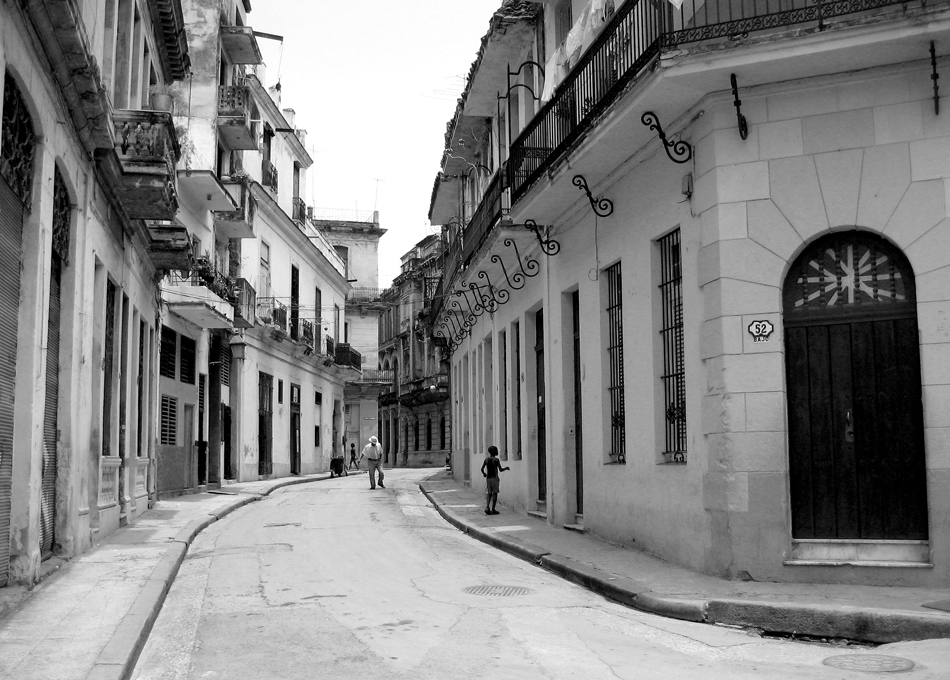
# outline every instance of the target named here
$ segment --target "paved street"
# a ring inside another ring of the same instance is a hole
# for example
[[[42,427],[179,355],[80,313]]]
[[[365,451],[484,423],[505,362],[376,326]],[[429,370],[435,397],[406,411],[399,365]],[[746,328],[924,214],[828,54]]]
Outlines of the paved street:
[[[928,641],[852,649],[761,638],[748,632],[652,616],[618,605],[460,533],[441,518],[418,490],[417,482],[432,471],[387,471],[387,489],[369,490],[365,475],[288,487],[209,526],[193,543],[133,674],[139,680],[234,678],[661,678],[867,678],[867,674],[823,666],[821,661],[836,654],[883,655],[913,658],[917,665],[907,678],[946,678],[948,640]],[[497,595],[465,592],[483,586],[502,586]]]

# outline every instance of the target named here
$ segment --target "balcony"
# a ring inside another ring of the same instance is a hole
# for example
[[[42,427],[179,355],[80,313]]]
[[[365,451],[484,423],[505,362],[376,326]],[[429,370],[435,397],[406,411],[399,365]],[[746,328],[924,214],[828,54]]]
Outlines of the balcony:
[[[233,86],[219,86],[218,99],[217,127],[219,139],[224,147],[233,151],[258,149],[257,136],[251,121],[250,110],[251,99],[250,88],[246,86]]]
[[[394,370],[370,369],[363,369],[361,383],[368,383],[386,385],[390,385],[394,383]]]
[[[399,396],[400,403],[407,406],[416,406],[443,401],[449,397],[449,374],[437,374],[411,381],[404,385],[403,389]]]
[[[263,324],[285,332],[287,331],[287,307],[272,297],[262,297],[257,299],[257,316]]]
[[[463,262],[466,262],[482,243],[490,230],[508,210],[507,181],[507,174],[503,168],[495,173],[486,190],[479,205],[465,229],[461,257]]]
[[[328,336],[326,337],[325,350],[326,355],[332,358],[335,358],[335,348],[336,344],[333,338]]]
[[[182,225],[169,222],[148,222],[147,226],[150,238],[149,249],[149,255],[153,264],[157,269],[190,271],[194,265],[194,253],[190,236],[186,228]]]
[[[307,209],[307,204],[299,197],[294,197],[292,204],[292,218],[298,225],[302,229],[306,225],[308,220]]]
[[[170,221],[176,215],[179,205],[176,183],[176,165],[180,156],[180,150],[170,113],[155,111],[119,110],[112,112],[115,129],[115,152],[118,162],[118,169],[107,168],[109,182],[119,202],[130,219]]]
[[[231,293],[231,299],[234,309],[234,328],[253,328],[256,322],[257,299],[255,290],[245,278],[230,278]]]
[[[255,238],[254,222],[257,209],[256,201],[251,195],[250,181],[245,178],[240,180],[223,182],[223,186],[230,195],[237,207],[233,210],[213,212],[213,218],[214,226],[218,236],[229,239]]]
[[[802,45],[803,57],[775,56],[776,45],[783,32],[790,40],[813,39],[837,17],[846,17],[847,23],[881,25],[882,14],[903,19],[921,4],[886,0],[858,0],[846,3],[799,0],[738,3],[728,0],[686,0],[678,11],[668,3],[648,3],[629,0],[620,7],[546,103],[512,143],[509,150],[508,178],[513,206],[524,197],[530,187],[570,150],[623,94],[629,84],[654,62],[662,49],[671,51],[699,41],[709,57],[702,67],[678,73],[660,67],[655,71],[663,75],[642,86],[651,90],[652,107],[665,121],[674,119],[702,94],[714,89],[728,89],[730,73],[737,73],[745,86],[775,81],[777,72],[783,81],[835,72],[844,63],[870,67],[894,62],[900,55],[916,49],[925,36],[904,32],[859,44],[844,38],[844,31],[824,31],[822,51]],[[601,167],[617,139],[616,148],[636,148],[650,139],[640,119],[646,99],[641,91],[640,106],[625,120],[615,119],[598,146]],[[593,173],[591,166],[572,158],[572,172]],[[772,50],[768,57],[749,49],[760,44]],[[724,49],[738,38],[743,54]],[[567,204],[557,203],[551,206],[552,215]],[[546,216],[536,211],[532,216],[542,221]],[[709,87],[711,82],[722,83],[722,87]]]
[[[376,303],[381,302],[381,296],[385,289],[366,287],[354,287],[346,294],[346,302],[349,304],[357,304]]]
[[[315,337],[314,323],[308,320],[299,319],[298,341],[307,346],[313,349]]]
[[[278,191],[278,173],[276,167],[269,160],[262,160],[262,185],[270,189],[275,193]]]
[[[338,366],[353,368],[360,371],[362,367],[362,357],[361,353],[354,349],[347,343],[337,343],[335,348],[334,361]]]
[[[207,259],[199,258],[194,268],[187,275],[182,272],[172,272],[169,276],[169,285],[163,288],[163,297],[170,311],[204,329],[219,329],[232,328],[234,324],[234,308],[231,302],[232,296],[231,282],[213,267]]]
[[[253,29],[245,26],[221,26],[220,32],[222,48],[231,64],[261,64],[263,60]]]

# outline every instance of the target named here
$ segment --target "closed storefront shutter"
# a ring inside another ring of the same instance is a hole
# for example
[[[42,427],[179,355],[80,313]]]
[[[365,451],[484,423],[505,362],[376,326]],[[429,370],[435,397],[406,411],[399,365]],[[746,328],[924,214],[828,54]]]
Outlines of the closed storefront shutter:
[[[20,249],[23,208],[20,201],[4,181],[0,179],[0,586],[5,585],[8,579],[9,561],[13,440],[14,400],[20,261]]]

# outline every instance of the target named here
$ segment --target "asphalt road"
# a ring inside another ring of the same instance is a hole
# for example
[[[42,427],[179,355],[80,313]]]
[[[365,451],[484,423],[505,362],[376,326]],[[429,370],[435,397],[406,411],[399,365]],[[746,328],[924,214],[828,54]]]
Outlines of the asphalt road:
[[[678,621],[639,612],[611,602],[518,559],[484,545],[450,527],[429,505],[415,485],[431,471],[386,471],[387,489],[369,490],[366,475],[287,487],[214,523],[194,541],[133,674],[135,680],[378,679],[437,680],[479,678],[496,680],[549,678],[697,680],[759,678],[868,679],[872,674],[823,666],[824,658],[856,651],[824,645],[761,638],[746,631]],[[926,662],[900,675],[911,680],[946,678],[947,641],[892,644],[874,651],[896,657],[907,651]],[[466,592],[483,586],[493,593]]]

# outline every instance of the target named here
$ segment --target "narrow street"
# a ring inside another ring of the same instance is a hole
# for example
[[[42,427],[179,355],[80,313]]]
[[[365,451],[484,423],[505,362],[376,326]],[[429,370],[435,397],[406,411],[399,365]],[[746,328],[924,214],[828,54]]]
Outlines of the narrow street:
[[[822,659],[850,651],[832,646],[760,638],[748,632],[657,617],[615,604],[527,563],[475,541],[448,525],[428,503],[416,486],[431,470],[387,470],[386,489],[369,490],[366,475],[288,487],[215,523],[196,537],[132,676],[137,680],[319,678],[585,678],[844,678],[860,678],[868,675],[822,666]],[[895,656],[913,649],[924,659],[933,641],[884,646]],[[906,675],[911,678],[938,678],[941,670],[925,664]],[[467,590],[500,585],[495,596]]]

